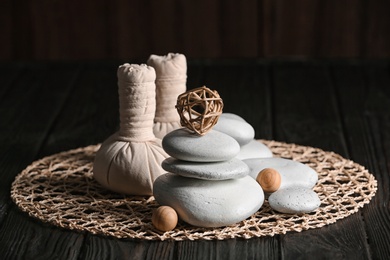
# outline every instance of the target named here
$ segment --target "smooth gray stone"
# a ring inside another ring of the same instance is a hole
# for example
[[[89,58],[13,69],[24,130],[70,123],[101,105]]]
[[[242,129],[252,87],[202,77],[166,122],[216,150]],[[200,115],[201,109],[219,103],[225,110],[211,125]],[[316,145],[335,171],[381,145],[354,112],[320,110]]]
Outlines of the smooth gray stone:
[[[246,144],[253,140],[255,135],[255,131],[253,127],[243,119],[237,115],[231,114],[226,115],[222,114],[219,118],[217,124],[213,128],[213,130],[219,131],[224,133],[234,138],[241,146]]]
[[[231,119],[233,119],[245,122],[247,121],[240,116],[232,113],[222,113],[220,116],[220,118],[223,117]]]
[[[202,136],[195,134],[184,128],[180,128],[173,131],[164,136],[162,142],[162,146],[166,153],[175,158],[181,160],[197,162],[213,162],[229,160],[233,158],[239,153],[240,147],[236,140],[226,134],[212,130]]]
[[[249,176],[237,179],[211,181],[185,177],[171,173],[167,173],[160,176],[155,180],[153,189],[156,201],[161,205],[169,206],[175,209],[178,214],[180,219],[194,226],[203,227],[217,227],[231,225],[246,219],[259,210],[264,201],[264,194],[262,189],[258,183]]]
[[[273,157],[273,154],[271,150],[265,145],[260,141],[256,140],[251,140],[248,144],[241,146],[241,148],[239,154],[235,157],[238,159],[242,160],[254,158],[266,158]]]
[[[308,213],[313,211],[319,207],[321,203],[318,194],[311,189],[303,187],[287,187],[289,188],[280,189],[269,196],[268,201],[271,208],[279,212],[292,214],[297,213]]]
[[[228,161],[204,163],[200,162],[192,162],[179,160],[172,157],[165,159],[162,163],[162,168],[167,171],[173,173],[178,174],[185,177],[189,177],[208,180],[223,180],[227,179],[240,178],[245,176],[249,174],[249,167],[245,163],[238,159],[234,158]]]
[[[313,188],[318,180],[318,175],[316,171],[308,166],[302,163],[295,161],[282,158],[274,157],[272,158],[264,158],[250,159],[242,160],[249,166],[250,170],[249,175],[255,179],[260,171],[266,168],[273,168],[279,172],[281,176],[281,185],[279,189],[281,189],[293,186],[300,186],[308,188]]]

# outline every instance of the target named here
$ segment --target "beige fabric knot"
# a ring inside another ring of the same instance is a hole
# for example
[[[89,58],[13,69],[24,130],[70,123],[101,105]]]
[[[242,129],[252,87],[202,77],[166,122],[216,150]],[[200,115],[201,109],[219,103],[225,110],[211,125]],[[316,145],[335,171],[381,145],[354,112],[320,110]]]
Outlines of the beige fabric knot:
[[[145,141],[152,140],[156,137],[153,133],[153,122],[155,114],[156,105],[155,96],[155,82],[156,74],[153,68],[144,64],[142,65],[132,64],[134,65],[125,64],[118,67],[118,87],[120,111],[120,123],[119,138],[126,141]]]
[[[177,97],[182,93],[186,91],[187,67],[186,57],[182,54],[176,53],[170,53],[164,56],[151,55],[146,63],[155,69],[156,73],[156,111],[154,121],[154,126],[153,131],[157,138],[162,138],[171,131],[181,127],[180,122],[180,118],[175,108]]]

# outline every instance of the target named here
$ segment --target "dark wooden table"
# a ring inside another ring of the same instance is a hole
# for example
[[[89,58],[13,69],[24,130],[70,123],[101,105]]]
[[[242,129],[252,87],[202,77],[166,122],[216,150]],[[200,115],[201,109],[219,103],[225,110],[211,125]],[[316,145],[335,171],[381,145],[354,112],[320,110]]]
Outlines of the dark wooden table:
[[[0,259],[7,259],[336,259],[385,259],[390,257],[390,177],[390,69],[388,60],[362,61],[351,60],[335,61],[231,61],[194,60],[189,62],[187,87],[194,88],[203,85],[218,90],[225,102],[225,112],[231,112],[243,116],[256,130],[256,138],[270,139],[315,147],[338,153],[368,168],[378,181],[378,190],[374,199],[357,213],[328,226],[299,233],[249,239],[233,239],[221,241],[152,241],[122,240],[63,229],[37,221],[19,210],[10,198],[10,188],[15,176],[33,161],[54,153],[101,142],[118,128],[118,105],[116,69],[122,62],[82,63],[0,63]]]

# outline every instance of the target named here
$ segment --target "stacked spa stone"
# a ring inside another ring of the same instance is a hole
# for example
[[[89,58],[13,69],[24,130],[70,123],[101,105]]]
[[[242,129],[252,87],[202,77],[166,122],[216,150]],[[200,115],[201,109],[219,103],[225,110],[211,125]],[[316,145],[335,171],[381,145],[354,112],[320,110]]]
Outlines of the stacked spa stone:
[[[318,174],[310,167],[297,161],[281,158],[272,157],[274,158],[255,158],[243,160],[250,168],[249,175],[254,179],[258,178],[259,173],[266,169],[272,169],[276,171],[280,178],[279,187],[273,192],[266,193],[270,207],[279,212],[293,214],[306,213],[311,212],[318,208],[321,203],[317,193],[313,189],[318,180]]]
[[[229,113],[222,113],[217,123],[213,129],[224,133],[232,137],[239,143],[240,147],[240,151],[236,157],[236,158],[241,160],[253,158],[267,158],[273,156],[272,152],[269,148],[259,141],[254,139],[255,135],[255,131],[253,127],[241,117],[235,114]]]
[[[247,164],[235,157],[240,153],[240,145],[234,138],[221,132],[213,130],[202,136],[194,134],[185,128],[181,128],[171,132],[164,137],[162,144],[163,148],[171,157],[162,162],[162,166],[168,173],[162,175],[154,181],[154,197],[160,205],[169,206],[175,209],[180,219],[192,225],[200,227],[215,227],[231,225],[247,218],[260,209],[264,201],[264,193],[261,187],[249,174],[250,170]]]
[[[229,135],[235,139],[240,145],[240,151],[236,158],[242,160],[249,166],[250,170],[249,175],[256,180],[260,172],[265,169],[273,169],[277,171],[280,176],[280,187],[274,192],[270,193],[266,193],[270,207],[277,211],[284,213],[306,213],[316,210],[320,205],[320,200],[317,193],[312,190],[318,180],[318,175],[313,169],[306,165],[296,161],[280,158],[273,157],[272,153],[269,148],[259,141],[253,139],[255,134],[253,127],[242,118],[237,115],[229,113],[222,113],[213,129]]]

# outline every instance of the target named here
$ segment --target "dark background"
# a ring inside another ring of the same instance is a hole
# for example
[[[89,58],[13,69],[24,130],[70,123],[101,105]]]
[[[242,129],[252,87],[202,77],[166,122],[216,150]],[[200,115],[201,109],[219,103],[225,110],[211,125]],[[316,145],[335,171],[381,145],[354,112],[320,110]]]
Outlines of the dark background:
[[[390,30],[390,0],[385,0],[170,0],[67,0],[0,0],[0,259],[277,259],[388,259],[390,254]],[[154,241],[119,239],[61,228],[35,219],[22,212],[10,198],[11,185],[15,177],[35,160],[60,152],[101,142],[117,130],[119,123],[116,69],[122,61],[144,61],[153,53],[163,55],[169,52],[181,52],[194,61],[189,62],[187,84],[188,89],[205,85],[219,92],[224,101],[224,111],[240,115],[256,129],[256,138],[305,145],[335,152],[366,167],[378,181],[378,190],[371,202],[351,216],[321,228],[259,238],[204,241]]]
[[[189,58],[284,58],[288,57],[331,58],[390,58],[390,0],[290,0],[199,0],[195,1],[183,0],[100,0],[93,1],[57,0],[1,0],[0,5],[0,61],[17,60],[94,60],[145,59],[152,53],[162,55],[168,52],[182,52]]]

